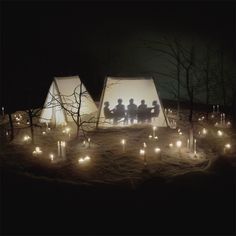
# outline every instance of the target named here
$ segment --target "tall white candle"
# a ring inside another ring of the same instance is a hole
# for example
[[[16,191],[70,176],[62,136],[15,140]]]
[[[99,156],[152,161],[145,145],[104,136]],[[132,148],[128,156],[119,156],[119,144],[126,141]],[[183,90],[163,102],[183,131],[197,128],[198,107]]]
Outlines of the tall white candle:
[[[155,135],[156,127],[157,126],[153,126],[153,137],[157,136]]]
[[[194,140],[194,154],[195,156],[197,152],[196,151],[196,142],[197,142],[195,138]]]
[[[2,107],[2,116],[6,115],[5,114],[4,107]]]
[[[61,145],[60,141],[57,142],[58,150],[58,157],[62,156],[61,155]]]
[[[123,152],[125,152],[125,147],[126,141],[127,140],[123,139],[121,141]]]
[[[66,146],[66,142],[65,141],[61,141],[61,144],[62,156],[64,159],[66,156],[66,152],[65,148]]]

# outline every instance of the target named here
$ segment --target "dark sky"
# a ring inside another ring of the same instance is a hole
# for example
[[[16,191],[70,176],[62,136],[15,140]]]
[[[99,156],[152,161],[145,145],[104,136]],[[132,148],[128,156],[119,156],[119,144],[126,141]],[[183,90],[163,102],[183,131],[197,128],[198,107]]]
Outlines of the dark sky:
[[[51,82],[54,76],[66,76],[78,74],[96,100],[100,97],[105,74],[138,74],[144,69],[148,69],[147,52],[140,51],[143,39],[156,37],[156,35],[175,32],[185,35],[196,35],[207,40],[223,40],[227,51],[235,51],[235,3],[231,2],[182,2],[177,1],[173,2],[134,2],[77,2],[5,2],[1,4],[1,60],[1,103],[16,109],[23,107],[29,100],[29,105],[36,106],[42,105]],[[141,59],[145,53],[145,60]],[[14,100],[11,98],[14,93]]]

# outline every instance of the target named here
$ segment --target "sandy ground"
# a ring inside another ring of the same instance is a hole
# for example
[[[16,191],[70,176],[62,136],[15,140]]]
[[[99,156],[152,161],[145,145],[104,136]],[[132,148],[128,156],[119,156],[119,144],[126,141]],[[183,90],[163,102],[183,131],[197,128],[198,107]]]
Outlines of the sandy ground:
[[[203,114],[195,114],[195,137],[197,141],[197,159],[186,149],[188,128],[186,112],[183,112],[177,129],[163,128],[157,128],[158,141],[148,138],[153,131],[151,126],[136,126],[128,128],[95,130],[87,133],[86,138],[82,136],[75,140],[73,132],[70,137],[62,132],[64,128],[52,129],[48,132],[45,127],[35,129],[35,144],[25,143],[22,138],[29,133],[29,128],[24,128],[27,124],[19,124],[14,141],[0,142],[1,150],[0,154],[2,211],[3,215],[2,230],[3,235],[76,235],[80,234],[107,235],[116,234],[193,235],[235,235],[235,169],[236,165],[235,150],[235,133],[229,128],[220,128],[223,132],[222,137],[217,136],[218,127],[213,126],[220,117],[212,119],[208,122],[197,120]],[[57,158],[57,140],[66,140],[66,159]],[[144,161],[138,152],[146,142],[147,167],[144,166]],[[37,145],[42,148],[42,154],[36,157],[31,154]],[[78,159],[87,155],[91,157],[90,162],[78,164]],[[180,154],[174,143],[178,140],[182,140],[183,146]],[[6,140],[4,135],[6,126],[2,123],[1,128],[2,140]],[[224,144],[231,142],[231,149],[224,153]],[[204,127],[208,130],[207,135],[198,134]],[[126,144],[124,152],[121,143],[122,138],[126,140]],[[54,153],[55,159],[52,163],[49,157],[49,153]],[[162,150],[158,155],[153,151],[156,146]],[[91,139],[90,147],[84,142],[87,138]],[[170,142],[174,144],[173,148],[168,147]],[[24,117],[22,123],[26,123],[26,117]],[[177,132],[180,127],[182,135]]]
[[[99,183],[117,185],[123,184],[128,186],[134,188],[143,182],[146,178],[161,177],[167,180],[176,176],[191,172],[207,172],[212,163],[220,156],[227,158],[235,165],[235,136],[229,127],[220,128],[213,125],[218,121],[219,123],[219,117],[210,118],[208,122],[204,120],[199,121],[198,118],[204,116],[201,113],[195,114],[195,125],[194,136],[197,141],[197,154],[196,158],[187,148],[188,130],[188,125],[186,111],[181,114],[181,119],[178,123],[176,129],[166,128],[157,128],[155,134],[159,139],[148,138],[153,134],[152,126],[145,126],[135,125],[131,127],[119,128],[113,128],[94,130],[86,132],[86,136],[81,136],[75,139],[75,128],[73,124],[69,124],[65,127],[50,128],[50,132],[46,126],[35,128],[35,142],[34,146],[30,141],[23,141],[25,135],[30,135],[30,131],[26,124],[26,118],[22,112],[21,124],[17,126],[15,139],[2,145],[1,158],[4,168],[27,175],[34,177],[52,178],[55,180],[74,182],[78,184],[93,185]],[[66,141],[66,158],[58,157],[57,140],[62,140]],[[33,157],[32,153],[36,146],[41,148],[42,154]],[[88,155],[91,159],[82,163],[78,162],[79,158],[83,158]],[[231,148],[224,153],[224,144],[231,143]],[[140,149],[144,149],[143,144],[146,143],[145,153],[145,157],[140,155]],[[182,140],[182,145],[179,150],[176,146],[176,141]],[[62,132],[67,126],[71,129],[70,134]],[[222,137],[216,136],[219,129],[224,133]],[[207,135],[202,134],[202,128],[207,128]],[[54,159],[52,162],[49,157],[50,153],[54,155]],[[175,118],[174,111],[168,118]],[[154,148],[160,148],[160,152],[156,153]],[[125,139],[125,145],[121,144],[121,139]],[[90,144],[87,142],[90,137]],[[168,146],[172,143],[173,147]]]

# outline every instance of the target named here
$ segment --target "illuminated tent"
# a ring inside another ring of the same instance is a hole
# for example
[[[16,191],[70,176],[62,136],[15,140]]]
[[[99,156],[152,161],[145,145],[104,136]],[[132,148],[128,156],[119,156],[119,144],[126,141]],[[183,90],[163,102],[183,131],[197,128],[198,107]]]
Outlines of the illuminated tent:
[[[100,103],[97,126],[99,127],[125,126],[133,124],[139,124],[145,123],[157,126],[158,127],[168,127],[168,121],[163,111],[163,108],[157,92],[156,86],[152,77],[107,77],[105,81],[102,95]],[[121,106],[124,105],[125,111],[123,119],[120,117],[114,123],[114,115],[117,110],[118,99],[121,99]],[[136,113],[138,113],[133,116],[133,120],[131,121],[129,109],[129,105],[132,98],[134,104],[136,104]],[[145,118],[141,120],[140,117],[141,117],[139,108],[141,104],[141,100],[144,100],[145,107],[146,111]],[[154,114],[153,103],[154,101],[159,108],[157,115]],[[107,106],[111,113],[107,113]],[[110,117],[107,115],[110,114]]]
[[[80,113],[82,120],[90,119],[97,116],[97,107],[93,100],[78,76],[71,76],[69,77],[55,77],[49,89],[43,109],[41,113],[40,122],[45,123],[52,123],[56,125],[61,125],[73,121],[72,117],[77,118],[76,112],[80,103]],[[79,94],[82,94],[81,99]]]

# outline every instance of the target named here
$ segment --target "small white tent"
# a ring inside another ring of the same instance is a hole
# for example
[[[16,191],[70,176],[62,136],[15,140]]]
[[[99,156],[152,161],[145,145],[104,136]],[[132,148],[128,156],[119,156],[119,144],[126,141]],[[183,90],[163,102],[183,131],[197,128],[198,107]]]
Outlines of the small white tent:
[[[102,96],[100,101],[100,105],[98,117],[98,127],[104,127],[121,126],[140,123],[144,123],[150,124],[159,127],[168,127],[168,122],[167,118],[164,113],[162,105],[158,95],[154,81],[152,77],[107,77],[105,81]],[[130,108],[128,106],[130,102],[130,99],[132,99],[137,108],[137,114],[138,114],[139,106],[142,99],[147,107],[146,111],[150,111],[149,112],[150,117],[144,120],[141,122],[137,115],[131,122],[127,114]],[[118,99],[122,99],[122,103],[125,108],[125,116],[126,122],[123,122],[120,118],[120,122],[114,123],[114,119],[106,116],[107,111],[105,107],[109,104],[109,108],[110,112],[114,114],[115,110],[112,110],[118,105]],[[158,107],[159,111],[157,116],[153,115],[153,101],[155,101]]]
[[[68,77],[55,77],[51,85],[45,102],[44,107],[41,113],[40,122],[45,123],[52,123],[56,125],[61,125],[73,121],[72,116],[76,117],[76,113],[78,109],[80,102],[80,114],[82,119],[86,119],[97,116],[97,107],[93,100],[78,76],[72,76]],[[80,100],[80,94],[82,95]]]

